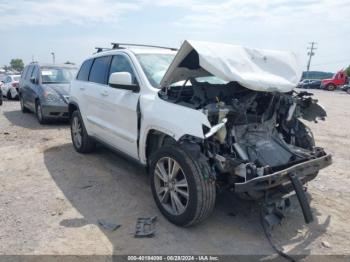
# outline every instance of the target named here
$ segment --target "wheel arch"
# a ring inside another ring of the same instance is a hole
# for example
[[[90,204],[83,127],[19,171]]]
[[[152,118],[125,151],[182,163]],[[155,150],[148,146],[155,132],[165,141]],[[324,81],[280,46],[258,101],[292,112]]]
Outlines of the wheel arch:
[[[70,119],[74,111],[79,110],[79,108],[78,104],[74,102],[70,102],[68,105],[68,107],[69,119]]]

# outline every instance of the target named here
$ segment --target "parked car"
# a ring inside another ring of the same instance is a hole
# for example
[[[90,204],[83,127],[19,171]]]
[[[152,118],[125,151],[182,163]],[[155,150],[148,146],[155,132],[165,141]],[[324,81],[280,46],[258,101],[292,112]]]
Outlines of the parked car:
[[[18,92],[20,75],[7,75],[3,80],[3,85],[1,85],[2,93],[2,95],[7,97],[9,100],[13,99],[18,98]]]
[[[343,91],[348,93],[349,95],[350,93],[350,84],[347,84],[343,86],[342,89]]]
[[[20,82],[19,96],[22,113],[26,113],[31,111],[35,113],[40,124],[44,124],[51,119],[68,119],[68,100],[69,86],[70,82],[75,76],[77,70],[74,66],[66,65],[60,65],[52,64],[42,65],[38,63],[32,63],[26,66],[23,71]]]
[[[251,49],[224,44],[190,41],[185,41],[178,52],[168,49],[126,47],[115,43],[112,50],[99,52],[84,61],[76,77],[71,84],[69,103],[69,113],[71,120],[71,135],[74,148],[78,153],[88,153],[94,150],[97,140],[145,166],[150,174],[151,188],[154,199],[161,212],[168,220],[177,225],[188,226],[201,222],[210,215],[214,207],[217,191],[229,189],[242,197],[257,200],[265,199],[279,207],[289,205],[282,197],[295,189],[307,223],[312,222],[312,214],[302,185],[316,177],[319,170],[331,164],[332,158],[322,148],[316,147],[311,131],[299,118],[311,121],[325,118],[326,113],[307,92],[295,93],[291,91],[297,86],[295,79],[300,79],[300,72],[293,53]],[[266,216],[274,214],[279,218],[281,213],[272,207],[266,210]]]
[[[341,70],[335,74],[332,79],[323,79],[321,83],[321,88],[329,91],[333,91],[347,83],[348,79],[348,78],[344,70]]]
[[[321,84],[321,80],[305,79],[301,81],[300,81],[297,87],[299,88],[310,89],[319,89]]]

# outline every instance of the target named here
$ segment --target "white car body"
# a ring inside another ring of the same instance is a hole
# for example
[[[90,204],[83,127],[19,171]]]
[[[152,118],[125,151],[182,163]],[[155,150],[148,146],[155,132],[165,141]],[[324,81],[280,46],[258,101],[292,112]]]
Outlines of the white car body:
[[[319,170],[331,164],[331,156],[315,145],[312,133],[298,118],[313,121],[326,118],[327,114],[307,92],[293,92],[302,74],[297,56],[291,52],[252,49],[233,45],[191,41],[185,41],[178,52],[168,48],[126,48],[118,44],[106,51],[100,50],[83,63],[75,80],[71,82],[68,111],[71,121],[71,135],[74,148],[79,153],[93,152],[97,140],[145,165],[150,173],[152,193],[157,205],[168,220],[177,225],[187,226],[199,223],[209,215],[214,208],[217,187],[222,187],[256,200],[266,198],[266,192],[274,193],[284,187],[286,194],[294,189],[298,196],[307,224],[313,220],[302,185],[316,177]],[[289,205],[287,200],[279,199],[274,204]],[[266,214],[265,219],[275,211],[271,210]]]
[[[3,81],[3,85],[1,87],[3,96],[8,96],[9,92],[10,93],[10,97],[14,98],[18,97],[18,91],[17,89],[19,86],[20,75],[9,75],[5,77]]]
[[[70,103],[78,105],[88,134],[139,161],[143,164],[147,164],[146,147],[148,134],[152,131],[159,131],[172,137],[177,141],[185,135],[201,138],[204,138],[202,126],[211,127],[207,117],[201,110],[197,110],[164,101],[158,95],[159,89],[151,85],[136,56],[138,54],[176,54],[176,51],[150,48],[128,48],[108,51],[94,54],[90,59],[105,56],[111,56],[120,54],[127,57],[131,63],[140,87],[140,92],[136,93],[126,90],[113,88],[109,86],[74,79],[71,84],[70,95]],[[198,76],[205,76],[219,74],[225,81],[236,80],[248,88],[253,86],[255,90],[288,92],[296,86],[301,74],[296,55],[290,52],[272,51],[245,48],[237,46],[209,43],[205,42],[185,41],[180,51],[165,74],[161,86],[185,79],[187,75],[177,66],[180,60],[195,48],[200,51],[202,69],[197,72],[189,72]],[[137,126],[137,108],[139,102],[142,118],[139,133]],[[216,50],[219,55],[211,59]],[[256,71],[255,77],[248,77]]]

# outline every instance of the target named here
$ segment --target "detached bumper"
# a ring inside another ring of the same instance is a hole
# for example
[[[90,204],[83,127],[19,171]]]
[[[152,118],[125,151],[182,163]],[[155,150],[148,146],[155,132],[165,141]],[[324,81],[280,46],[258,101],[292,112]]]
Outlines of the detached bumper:
[[[285,169],[276,172],[271,174],[255,178],[243,183],[235,183],[235,192],[241,192],[258,191],[270,189],[286,183],[290,183],[289,175],[293,174],[303,181],[307,181],[313,179],[315,174],[320,170],[332,164],[332,158],[331,154],[326,154],[326,155],[301,163],[295,165]]]
[[[47,105],[43,104],[42,106],[42,110],[43,114],[46,118],[63,118],[63,119],[67,118],[67,119],[69,118],[68,109],[68,104],[56,105]]]

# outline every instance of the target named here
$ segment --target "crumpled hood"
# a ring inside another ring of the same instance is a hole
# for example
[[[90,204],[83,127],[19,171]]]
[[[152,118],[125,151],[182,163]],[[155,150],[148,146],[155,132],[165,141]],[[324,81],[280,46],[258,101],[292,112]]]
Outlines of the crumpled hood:
[[[54,91],[60,95],[65,95],[63,96],[69,95],[69,88],[70,84],[43,84],[44,87]]]
[[[221,79],[229,82],[234,81],[247,88],[258,91],[277,92],[288,92],[297,86],[301,78],[302,72],[299,61],[296,55],[292,52],[270,50],[254,49],[234,45],[217,43],[193,41],[185,41],[165,74],[161,82],[161,87],[165,87],[177,82],[193,77],[207,76],[214,75]]]

